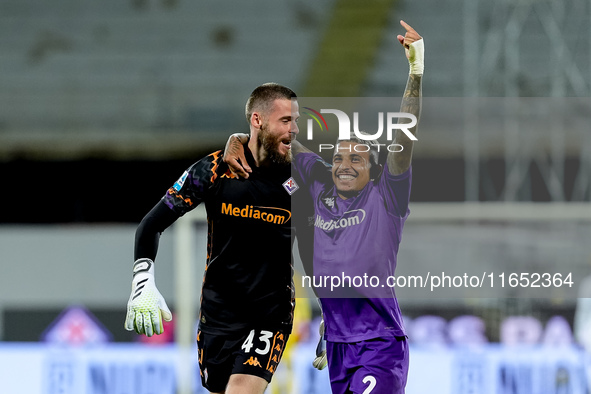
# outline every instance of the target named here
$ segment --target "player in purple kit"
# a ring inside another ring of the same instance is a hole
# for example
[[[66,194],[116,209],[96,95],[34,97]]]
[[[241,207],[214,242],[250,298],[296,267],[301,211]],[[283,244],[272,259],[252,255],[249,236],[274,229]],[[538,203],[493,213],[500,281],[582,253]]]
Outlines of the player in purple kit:
[[[340,141],[335,149],[332,171],[334,186],[312,181],[311,192],[315,196],[316,228],[314,238],[314,274],[319,276],[343,273],[349,276],[376,276],[383,280],[394,273],[404,223],[409,213],[408,206],[412,176],[411,163],[413,142],[398,129],[394,142],[402,146],[402,151],[388,153],[386,167],[378,176],[378,154],[368,141],[356,140]],[[333,393],[404,393],[408,371],[408,348],[400,310],[392,287],[368,287],[357,290],[369,297],[357,298],[321,298],[325,323],[325,335],[330,378]],[[410,72],[400,112],[410,113],[419,118],[423,64],[423,41],[419,34],[407,24],[401,21],[406,30],[406,36],[398,36],[399,42],[404,46],[410,65]],[[304,153],[296,155],[294,166],[305,177],[312,174],[317,161],[314,154]],[[325,230],[327,221],[333,221],[334,225]],[[362,148],[359,144],[370,146],[368,153]],[[416,134],[416,126],[409,130]]]
[[[384,283],[387,277],[394,275],[397,254],[405,221],[409,213],[409,201],[412,175],[411,164],[413,141],[401,131],[397,129],[393,143],[402,146],[397,151],[388,153],[386,166],[382,171],[378,161],[378,146],[370,141],[355,138],[337,141],[332,161],[332,182],[322,180],[326,171],[326,163],[317,155],[308,150],[296,141],[292,142],[295,171],[311,194],[315,210],[313,261],[315,277],[377,277]],[[394,394],[404,393],[408,371],[408,347],[400,310],[392,287],[365,285],[344,287],[336,294],[326,289],[316,289],[321,300],[325,329],[324,336],[327,342],[326,356],[333,393]],[[401,20],[407,34],[397,37],[404,48],[410,64],[410,72],[400,111],[413,114],[419,119],[424,50],[422,37],[410,26]],[[319,369],[323,368],[322,355],[318,355],[314,363]],[[239,173],[244,172],[238,165],[232,169]],[[408,130],[416,134],[416,125]]]
[[[372,173],[380,173],[376,150],[355,152],[359,145],[368,145],[366,141],[352,139],[339,142],[334,152],[332,173],[334,185],[315,181],[315,172],[322,171],[322,164],[314,153],[300,153],[295,156],[295,167],[301,174],[305,185],[311,184],[310,190],[314,198],[315,218],[314,249],[314,276],[347,278],[377,277],[383,280],[394,274],[397,253],[403,226],[407,215],[411,181],[411,170],[388,165],[376,180],[372,182]],[[408,349],[400,310],[392,288],[379,286],[375,288],[346,284],[336,293],[327,288],[316,289],[321,300],[324,319],[324,335],[327,342],[326,353],[333,393],[404,393],[408,364]]]

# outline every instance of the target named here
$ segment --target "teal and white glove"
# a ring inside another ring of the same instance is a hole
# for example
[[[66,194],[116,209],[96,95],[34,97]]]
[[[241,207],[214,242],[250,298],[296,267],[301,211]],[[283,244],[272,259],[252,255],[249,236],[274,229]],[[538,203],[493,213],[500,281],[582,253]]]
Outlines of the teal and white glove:
[[[327,366],[326,343],[324,339],[324,320],[322,320],[319,327],[319,331],[320,337],[319,342],[316,349],[316,357],[313,362],[313,367],[319,370],[323,369]]]
[[[154,264],[152,260],[147,258],[143,258],[138,260],[134,263],[133,272],[132,291],[127,306],[127,314],[125,324],[125,329],[129,331],[135,330],[138,334],[144,334],[149,337],[155,334],[162,334],[164,330],[162,320],[171,321],[172,315],[164,299],[156,287],[154,275]]]

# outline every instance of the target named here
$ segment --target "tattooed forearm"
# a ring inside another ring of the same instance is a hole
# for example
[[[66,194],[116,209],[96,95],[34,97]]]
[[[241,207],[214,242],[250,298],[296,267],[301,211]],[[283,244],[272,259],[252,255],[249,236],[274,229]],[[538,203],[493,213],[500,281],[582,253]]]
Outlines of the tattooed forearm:
[[[420,97],[421,93],[421,83],[422,75],[418,74],[410,74],[408,79],[406,88],[403,97]]]
[[[403,100],[401,105],[400,112],[404,112],[414,114],[418,119],[420,116],[420,106],[422,97],[421,93],[422,87],[421,83],[422,75],[410,74],[405,91],[403,96]]]
[[[413,135],[417,134],[418,121],[420,117],[422,94],[422,75],[410,74],[407,83],[403,96],[400,112],[413,114],[417,119],[417,125],[408,129]],[[410,167],[412,157],[413,143],[401,130],[397,130],[394,139],[393,143],[401,146],[403,151],[397,152],[392,152],[388,154],[387,163],[390,173],[395,175],[403,173]],[[411,120],[407,118],[398,119],[398,123],[407,123]]]
[[[244,147],[242,146],[248,142],[248,135],[244,134],[233,134],[227,142],[224,152],[225,155],[236,155],[244,152]]]

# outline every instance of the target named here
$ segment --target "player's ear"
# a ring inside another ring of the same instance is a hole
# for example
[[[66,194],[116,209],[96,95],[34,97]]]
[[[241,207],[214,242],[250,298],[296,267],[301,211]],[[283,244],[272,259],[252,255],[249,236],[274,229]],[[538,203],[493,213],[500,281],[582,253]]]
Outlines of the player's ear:
[[[250,122],[252,126],[258,129],[262,127],[263,122],[262,118],[261,113],[257,112],[253,112],[251,116]]]

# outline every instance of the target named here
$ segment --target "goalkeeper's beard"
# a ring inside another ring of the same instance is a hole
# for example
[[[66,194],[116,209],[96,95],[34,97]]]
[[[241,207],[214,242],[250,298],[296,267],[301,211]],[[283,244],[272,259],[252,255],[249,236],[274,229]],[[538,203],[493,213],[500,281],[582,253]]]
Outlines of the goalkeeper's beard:
[[[267,158],[272,162],[276,164],[285,165],[291,164],[292,160],[292,154],[290,149],[285,156],[279,152],[279,146],[282,142],[277,136],[273,136],[270,132],[267,124],[263,124],[258,135],[258,139],[259,145],[263,147],[264,150],[267,154]]]

